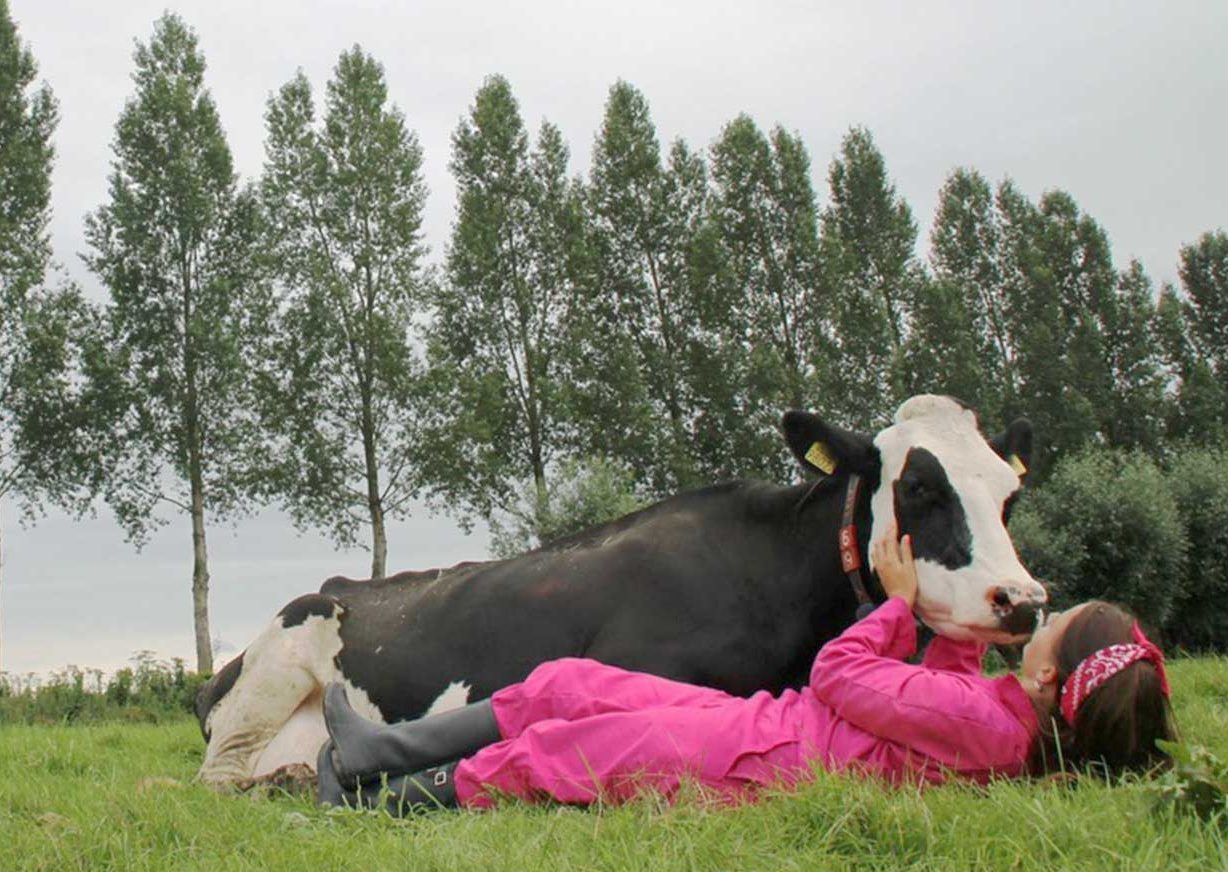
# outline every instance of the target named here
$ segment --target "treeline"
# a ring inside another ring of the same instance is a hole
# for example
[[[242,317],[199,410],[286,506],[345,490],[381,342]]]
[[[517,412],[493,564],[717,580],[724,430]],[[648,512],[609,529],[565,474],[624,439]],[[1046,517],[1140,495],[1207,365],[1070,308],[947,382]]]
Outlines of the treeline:
[[[188,672],[183,661],[177,658],[169,662],[156,659],[151,651],[139,651],[131,658],[132,666],[122,668],[107,676],[99,669],[83,669],[71,666],[41,678],[32,674],[22,677],[0,674],[0,723],[54,724],[95,722],[106,720],[153,723],[178,720],[193,712],[196,694],[209,676],[203,673]]]
[[[383,67],[359,47],[343,53],[320,97],[301,73],[268,98],[264,166],[258,179],[238,179],[192,29],[168,13],[134,54],[133,92],[116,123],[108,199],[86,218],[86,262],[110,296],[99,306],[71,286],[47,287],[49,186],[56,107],[0,0],[0,136],[4,136],[0,220],[0,490],[34,512],[46,501],[79,510],[101,496],[137,542],[174,507],[192,519],[197,670],[210,670],[206,522],[272,503],[343,544],[370,541],[374,576],[387,568],[386,524],[423,496],[465,522],[495,521],[505,547],[551,537],[591,518],[585,512],[732,476],[793,476],[775,428],[782,409],[806,406],[863,431],[883,425],[903,397],[924,391],[952,393],[979,410],[988,427],[1026,413],[1041,437],[1034,480],[1088,444],[1161,453],[1179,440],[1217,441],[1224,431],[1228,356],[1228,235],[1213,231],[1179,251],[1182,288],[1156,288],[1138,263],[1114,265],[1105,232],[1066,192],[1050,191],[1033,203],[1009,179],[994,185],[970,168],[953,171],[941,190],[927,257],[918,256],[918,228],[868,130],[850,129],[827,171],[827,197],[819,199],[805,143],[781,126],[766,132],[745,114],[732,119],[706,148],[660,141],[643,94],[624,81],[611,86],[587,175],[572,175],[567,142],[550,122],[529,131],[508,81],[488,77],[453,135],[450,166],[458,192],[451,236],[433,262],[421,229],[425,199],[421,145],[401,111],[389,103]]]

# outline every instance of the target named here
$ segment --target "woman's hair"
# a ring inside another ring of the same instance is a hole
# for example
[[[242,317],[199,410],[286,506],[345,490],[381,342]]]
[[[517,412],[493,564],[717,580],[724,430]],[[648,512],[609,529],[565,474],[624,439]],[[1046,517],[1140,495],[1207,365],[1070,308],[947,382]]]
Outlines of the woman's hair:
[[[1168,765],[1169,757],[1155,745],[1157,739],[1172,740],[1177,737],[1169,703],[1162,689],[1160,674],[1151,662],[1140,659],[1110,677],[1079,704],[1074,724],[1068,724],[1056,706],[1051,715],[1051,724],[1042,723],[1040,736],[1033,750],[1033,770],[1045,772],[1060,768],[1068,769],[1101,768],[1111,775],[1129,771],[1141,772]],[[1085,658],[1107,646],[1133,642],[1134,615],[1115,605],[1094,600],[1073,617],[1056,646],[1058,695],[1070,676]]]

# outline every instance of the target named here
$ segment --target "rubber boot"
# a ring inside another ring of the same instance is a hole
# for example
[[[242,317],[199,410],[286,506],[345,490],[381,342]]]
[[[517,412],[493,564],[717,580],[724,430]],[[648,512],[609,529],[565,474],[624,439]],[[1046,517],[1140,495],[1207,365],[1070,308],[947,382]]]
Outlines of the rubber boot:
[[[417,772],[388,779],[386,794],[382,783],[376,782],[366,782],[358,793],[358,802],[378,803],[381,794],[386,796],[384,807],[390,815],[397,817],[438,809],[454,809],[459,807],[454,780],[454,776],[459,760]]]
[[[331,765],[331,740],[322,747],[319,755],[318,786],[318,804],[357,809],[375,809],[382,803],[389,816],[400,817],[423,811],[458,808],[454,777],[458,761],[408,774],[356,783],[353,789],[345,789],[337,779]]]
[[[318,805],[337,806],[345,805],[346,792],[337,775],[332,762],[333,743],[330,738],[324,742],[317,755],[317,790],[316,797]],[[360,786],[356,781],[351,785],[356,788]]]
[[[367,782],[381,773],[415,773],[435,765],[464,758],[502,739],[489,699],[451,710],[413,720],[387,725],[376,724],[355,712],[349,704],[342,685],[333,682],[326,690],[323,707],[325,723],[332,741],[331,768],[338,782],[346,787],[358,781]]]

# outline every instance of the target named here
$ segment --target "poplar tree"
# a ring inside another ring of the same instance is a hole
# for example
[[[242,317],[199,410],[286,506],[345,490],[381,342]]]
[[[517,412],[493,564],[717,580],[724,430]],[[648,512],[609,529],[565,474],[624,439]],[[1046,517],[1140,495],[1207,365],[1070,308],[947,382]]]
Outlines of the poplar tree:
[[[887,174],[884,159],[868,130],[856,127],[847,134],[829,170],[830,201],[821,218],[821,239],[825,282],[830,290],[835,324],[835,358],[828,374],[829,391],[845,400],[834,412],[846,425],[868,430],[884,423],[905,393],[898,371],[917,280],[913,251],[917,230],[907,203],[897,193]]]
[[[116,126],[108,202],[87,218],[88,265],[109,291],[105,361],[96,375],[94,389],[104,395],[115,455],[109,458],[105,495],[131,539],[140,544],[152,527],[165,522],[157,508],[168,505],[190,516],[193,553],[192,590],[197,669],[206,673],[213,667],[208,607],[207,518],[241,510],[248,500],[258,438],[250,379],[252,350],[260,346],[263,312],[254,263],[257,214],[253,195],[240,189],[214,102],[204,86],[205,62],[194,33],[179,17],[168,13],[156,22],[152,38],[135,49],[134,95],[126,102]]]
[[[1105,436],[1110,445],[1125,448],[1140,448],[1153,453],[1159,449],[1165,430],[1164,365],[1162,347],[1157,327],[1156,295],[1151,279],[1137,260],[1132,260],[1126,269],[1120,272],[1109,305],[1100,313],[1111,385],[1108,408],[1104,417]]]
[[[54,157],[52,138],[58,120],[57,105],[48,85],[34,85],[38,69],[31,49],[22,43],[5,0],[0,0],[0,169],[0,501],[14,499],[26,521],[38,516],[49,503],[76,513],[87,509],[97,484],[97,466],[92,461],[96,447],[84,425],[89,421],[81,395],[81,377],[89,334],[95,326],[94,313],[74,286],[48,287],[51,173]],[[3,542],[0,536],[0,582],[4,564]]]
[[[279,293],[279,317],[268,369],[261,381],[262,407],[280,459],[270,483],[298,525],[323,528],[340,544],[354,544],[364,526],[370,529],[373,578],[386,574],[388,519],[407,515],[418,486],[419,417],[416,405],[423,369],[413,336],[414,320],[424,305],[425,281],[421,224],[426,191],[421,172],[422,150],[399,108],[389,105],[383,67],[358,46],[342,54],[326,91],[324,117],[317,123],[310,84],[301,72],[270,99],[266,113],[267,141],[261,196],[268,224],[266,243]]]
[[[1001,235],[1002,278],[1009,303],[1010,332],[1015,341],[1020,411],[1033,419],[1046,449],[1038,454],[1037,473],[1040,478],[1062,457],[1093,440],[1107,442],[1113,380],[1106,343],[1106,319],[1112,320],[1117,279],[1104,232],[1094,220],[1081,212],[1072,197],[1063,191],[1049,191],[1034,205],[1008,181],[1000,185],[997,198]]]
[[[544,121],[532,145],[508,80],[492,75],[479,90],[469,112],[453,134],[451,168],[457,184],[457,209],[444,277],[432,290],[432,323],[428,331],[431,423],[423,450],[432,498],[472,518],[511,514],[512,524],[542,536],[554,528],[548,514],[552,473],[574,443],[574,428],[586,426],[572,415],[568,390],[573,347],[572,319],[577,301],[576,275],[583,257],[582,193],[578,183],[567,178],[568,150],[557,128]]]
[[[1199,443],[1222,441],[1228,424],[1228,394],[1214,372],[1210,362],[1198,347],[1189,304],[1173,286],[1167,284],[1162,288],[1156,308],[1155,328],[1163,361],[1163,372],[1167,386],[1166,434],[1169,438]]]
[[[618,82],[610,90],[601,127],[594,144],[588,194],[590,235],[594,267],[586,287],[592,327],[591,366],[583,383],[594,389],[584,408],[612,454],[626,461],[651,492],[664,494],[704,479],[693,442],[698,417],[692,363],[699,310],[690,275],[692,246],[703,226],[707,197],[707,182],[702,160],[682,142],[675,143],[664,161],[647,100],[630,83]]]
[[[38,481],[13,439],[18,429],[16,407],[20,403],[15,384],[25,367],[24,343],[27,319],[33,304],[31,291],[43,280],[50,254],[47,226],[50,213],[50,177],[53,159],[52,137],[57,119],[56,103],[48,86],[32,87],[38,70],[31,50],[21,43],[6,0],[0,0],[0,153],[5,157],[0,163],[0,500],[12,495],[24,499],[27,506],[39,495]],[[3,578],[3,541],[0,537],[0,582]]]
[[[1228,233],[1219,230],[1203,234],[1195,243],[1181,247],[1179,274],[1188,305],[1187,313],[1191,331],[1191,337],[1199,354],[1206,360],[1224,388],[1228,390]]]
[[[985,336],[974,328],[975,316],[961,285],[946,279],[925,275],[917,279],[911,328],[899,361],[899,383],[905,394],[935,393],[953,396],[977,411],[983,421],[996,423],[1000,418],[994,385],[989,377],[989,364],[984,355]]]
[[[100,470],[93,460],[98,448],[97,434],[83,428],[91,413],[82,377],[97,363],[97,312],[70,281],[48,286],[51,249],[49,237],[51,178],[55,154],[52,138],[59,119],[57,103],[47,83],[34,88],[37,66],[31,50],[21,42],[6,0],[0,0],[0,165],[0,417],[0,496],[17,495],[27,516],[39,513],[45,500],[75,512],[87,507]]]
[[[1179,273],[1182,285],[1181,291],[1167,285],[1162,289],[1156,312],[1155,329],[1163,358],[1168,387],[1168,433],[1170,437],[1204,443],[1222,441],[1228,424],[1228,236],[1222,231],[1204,234],[1195,243],[1181,247]]]
[[[931,353],[926,364],[914,363],[914,373],[934,372],[945,386],[938,389],[954,394],[980,412],[987,421],[1003,421],[1017,394],[1015,367],[1015,338],[1009,331],[1009,301],[1005,298],[1000,259],[1000,234],[992,187],[974,170],[958,169],[949,176],[941,189],[931,236],[930,264],[934,279],[922,288],[913,346]]]
[[[721,370],[736,374],[739,383],[733,421],[741,426],[724,437],[740,451],[741,473],[754,472],[775,477],[789,473],[778,449],[777,423],[783,409],[836,406],[821,392],[820,367],[832,365],[830,301],[822,295],[818,239],[818,210],[810,177],[809,157],[800,138],[777,126],[767,138],[750,117],[742,115],[727,125],[712,149],[713,221],[721,246],[725,306],[718,321],[736,351],[721,363]]]

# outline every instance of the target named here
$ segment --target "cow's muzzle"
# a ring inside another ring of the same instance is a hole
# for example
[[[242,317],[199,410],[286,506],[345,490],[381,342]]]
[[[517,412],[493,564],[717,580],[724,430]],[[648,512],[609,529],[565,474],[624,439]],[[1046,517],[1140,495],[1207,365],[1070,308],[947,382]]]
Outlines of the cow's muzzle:
[[[1047,602],[1047,593],[1038,583],[1031,582],[1024,585],[1009,583],[991,588],[988,594],[991,609],[998,619],[1001,630],[1015,637],[1029,637],[1036,627],[1038,616]]]

